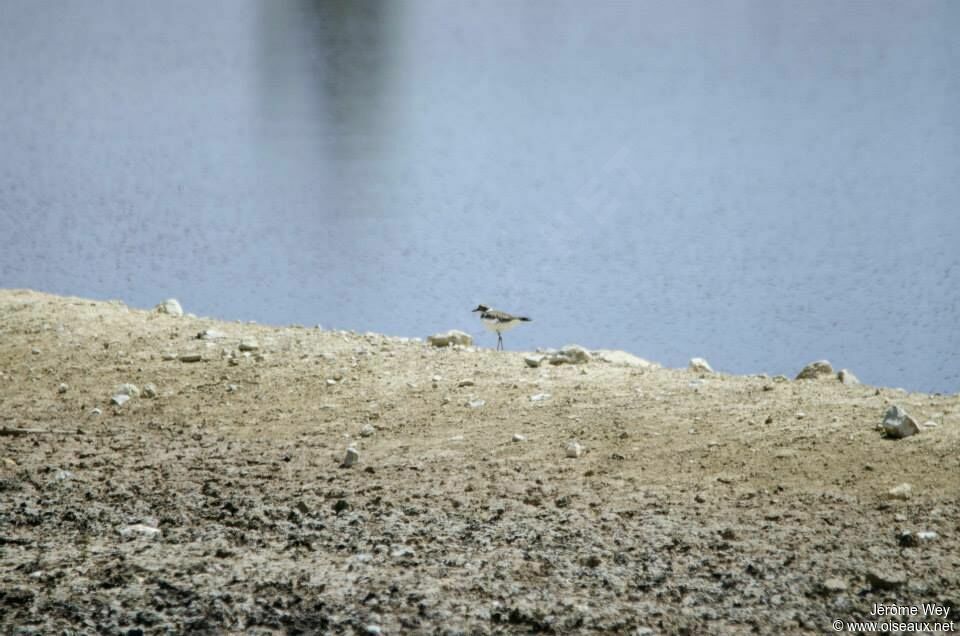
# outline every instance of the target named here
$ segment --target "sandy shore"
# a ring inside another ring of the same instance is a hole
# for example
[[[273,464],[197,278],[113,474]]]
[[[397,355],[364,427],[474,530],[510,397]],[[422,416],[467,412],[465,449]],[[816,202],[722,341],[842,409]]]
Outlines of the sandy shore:
[[[120,304],[0,289],[0,632],[24,634],[538,633],[833,633],[832,621],[877,620],[875,604],[955,608],[947,620],[960,625],[960,397],[919,394],[823,379],[797,381],[633,367],[602,362],[530,368],[521,353],[438,347],[400,338],[295,327],[281,328],[161,314]],[[890,404],[899,404],[922,424],[919,435],[887,440],[876,428]],[[139,390],[121,406],[110,403],[125,382]],[[348,445],[360,453],[354,467],[339,467]],[[567,457],[567,445],[576,440],[583,456]]]

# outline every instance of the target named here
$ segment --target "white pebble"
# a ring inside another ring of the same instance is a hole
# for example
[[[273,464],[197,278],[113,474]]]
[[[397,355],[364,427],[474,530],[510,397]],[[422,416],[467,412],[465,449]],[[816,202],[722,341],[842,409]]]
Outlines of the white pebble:
[[[888,490],[888,497],[892,499],[901,500],[906,500],[910,498],[912,494],[912,486],[908,483],[902,483]]]
[[[357,450],[352,447],[347,447],[346,454],[340,467],[350,467],[357,463],[359,459],[359,454]]]

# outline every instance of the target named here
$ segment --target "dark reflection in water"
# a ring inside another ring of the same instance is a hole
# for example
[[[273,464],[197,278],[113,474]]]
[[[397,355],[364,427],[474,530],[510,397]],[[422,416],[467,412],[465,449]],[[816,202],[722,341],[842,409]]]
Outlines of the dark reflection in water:
[[[481,302],[531,315],[535,322],[507,339],[511,349],[579,344],[622,349],[678,367],[698,354],[723,371],[793,373],[808,360],[826,357],[872,383],[951,392],[960,389],[960,179],[960,126],[954,112],[960,100],[960,7],[957,3],[717,2],[389,2],[225,0],[168,2],[65,0],[55,3],[6,2],[0,13],[0,285],[123,300],[144,308],[173,295],[198,314],[419,335],[454,327],[470,330],[487,346],[495,344],[468,311]]]

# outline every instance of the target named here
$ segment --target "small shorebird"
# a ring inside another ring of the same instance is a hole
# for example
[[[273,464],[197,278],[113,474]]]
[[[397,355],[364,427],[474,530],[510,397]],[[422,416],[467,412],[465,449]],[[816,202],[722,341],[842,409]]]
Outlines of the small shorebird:
[[[528,322],[532,320],[528,317],[516,316],[510,314],[499,310],[492,309],[480,303],[472,312],[480,312],[480,317],[485,327],[491,331],[495,331],[498,335],[498,341],[497,350],[503,349],[502,333],[516,326],[521,322]]]

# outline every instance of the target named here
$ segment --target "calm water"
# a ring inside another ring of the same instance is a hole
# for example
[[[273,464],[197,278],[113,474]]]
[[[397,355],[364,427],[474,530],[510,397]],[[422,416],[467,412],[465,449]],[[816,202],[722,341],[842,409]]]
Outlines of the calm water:
[[[198,315],[421,335],[456,327],[496,344],[468,311],[479,302],[530,315],[534,322],[504,337],[510,350],[568,344],[625,349],[674,367],[701,355],[721,371],[795,374],[806,361],[825,357],[871,383],[947,393],[960,388],[960,2],[940,1],[445,2],[176,1],[0,1],[0,285],[124,301],[144,308],[172,295]]]

